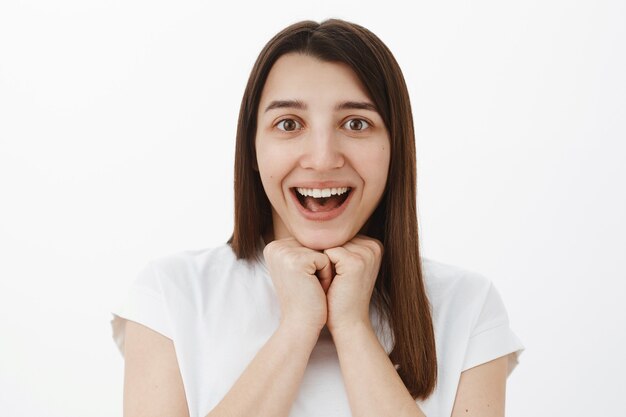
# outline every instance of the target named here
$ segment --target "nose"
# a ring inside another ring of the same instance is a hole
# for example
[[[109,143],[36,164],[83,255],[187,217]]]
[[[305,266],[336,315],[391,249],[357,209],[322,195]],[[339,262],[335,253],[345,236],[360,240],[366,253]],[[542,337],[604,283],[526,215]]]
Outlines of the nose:
[[[324,130],[311,131],[309,135],[305,138],[303,144],[304,148],[300,160],[300,164],[302,168],[313,169],[323,171],[340,168],[345,164],[344,155],[341,148],[340,138],[335,134],[334,129],[322,129]]]

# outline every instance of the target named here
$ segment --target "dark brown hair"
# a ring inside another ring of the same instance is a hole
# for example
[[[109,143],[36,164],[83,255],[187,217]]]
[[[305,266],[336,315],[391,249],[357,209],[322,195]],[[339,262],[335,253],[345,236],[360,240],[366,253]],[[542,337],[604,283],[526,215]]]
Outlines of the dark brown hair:
[[[228,242],[239,259],[253,259],[261,248],[261,235],[272,227],[271,205],[264,191],[256,165],[255,142],[258,106],[267,77],[273,65],[279,57],[287,53],[297,52],[330,62],[340,62],[346,64],[356,73],[368,92],[384,122],[390,137],[391,156],[386,188],[380,202],[368,222],[367,234],[381,241],[385,252],[372,298],[388,322],[394,339],[394,346],[389,358],[398,366],[398,372],[413,398],[426,399],[435,389],[437,373],[435,342],[429,302],[424,289],[420,259],[416,205],[416,169],[414,132],[411,108],[404,77],[393,55],[380,39],[368,30],[358,25],[340,20],[333,19],[322,22],[304,21],[287,27],[270,40],[261,52],[251,72],[241,104],[236,139],[235,172],[235,211],[234,232]]]

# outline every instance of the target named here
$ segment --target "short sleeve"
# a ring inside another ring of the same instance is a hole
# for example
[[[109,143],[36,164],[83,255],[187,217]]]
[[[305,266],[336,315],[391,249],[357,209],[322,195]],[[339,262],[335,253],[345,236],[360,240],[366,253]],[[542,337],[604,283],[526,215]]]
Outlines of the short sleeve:
[[[517,365],[519,356],[524,349],[523,344],[510,328],[507,312],[500,295],[494,286],[490,284],[485,300],[469,340],[462,369],[466,370],[509,354],[509,364],[508,371],[509,375]]]
[[[124,354],[125,320],[130,320],[141,324],[171,339],[171,326],[169,317],[161,288],[161,275],[157,267],[154,263],[150,263],[140,272],[138,276],[132,284],[122,302],[112,311],[113,317],[111,321],[113,339],[122,355]]]

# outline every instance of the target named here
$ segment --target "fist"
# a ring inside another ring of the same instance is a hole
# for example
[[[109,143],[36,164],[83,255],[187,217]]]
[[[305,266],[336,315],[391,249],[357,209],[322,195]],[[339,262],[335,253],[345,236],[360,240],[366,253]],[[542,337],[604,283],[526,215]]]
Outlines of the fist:
[[[332,278],[332,265],[328,256],[323,253],[304,247],[292,238],[271,241],[267,244],[263,252],[267,267],[279,300],[281,311],[281,323],[288,323],[320,331],[326,322],[327,314],[326,292],[330,285]]]
[[[329,288],[327,295],[328,313],[327,324],[330,331],[334,332],[346,327],[361,323],[371,325],[369,317],[369,305],[382,260],[383,246],[378,240],[362,235],[358,235],[340,247],[328,249],[324,251],[334,266],[335,275]]]

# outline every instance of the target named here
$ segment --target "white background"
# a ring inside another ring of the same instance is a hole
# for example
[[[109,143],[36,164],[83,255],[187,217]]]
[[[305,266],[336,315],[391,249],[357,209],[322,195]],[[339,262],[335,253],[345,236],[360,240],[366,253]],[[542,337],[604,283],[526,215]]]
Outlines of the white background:
[[[111,338],[110,314],[141,267],[152,257],[222,244],[232,230],[234,136],[239,103],[252,64],[265,42],[282,27],[301,19],[345,18],[368,27],[389,46],[402,66],[410,90],[417,131],[419,217],[423,255],[479,272],[493,279],[508,308],[512,327],[527,347],[508,383],[508,416],[623,416],[626,334],[626,218],[626,1],[462,1],[399,3],[388,1],[257,2],[248,6],[235,1],[217,6],[208,2],[4,0],[0,6],[0,416],[121,416],[123,361]]]

